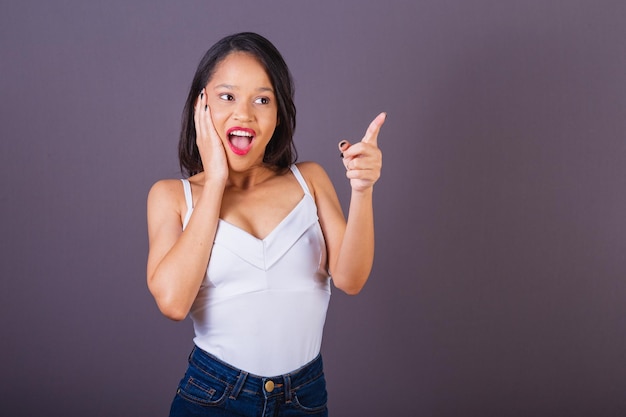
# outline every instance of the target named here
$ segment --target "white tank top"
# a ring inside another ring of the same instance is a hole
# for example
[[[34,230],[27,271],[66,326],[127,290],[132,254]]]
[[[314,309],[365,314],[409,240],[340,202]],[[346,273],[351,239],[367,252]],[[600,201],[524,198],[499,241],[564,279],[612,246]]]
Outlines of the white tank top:
[[[317,208],[304,179],[296,166],[292,165],[291,170],[305,192],[303,198],[270,234],[262,240],[220,218],[206,275],[190,311],[195,333],[194,344],[223,361],[252,374],[263,376],[281,375],[299,368],[314,359],[320,352],[323,329],[330,297],[330,281],[327,269],[327,256],[324,238],[318,221]],[[186,201],[188,209],[183,224],[185,229],[194,208],[189,180],[183,180]]]

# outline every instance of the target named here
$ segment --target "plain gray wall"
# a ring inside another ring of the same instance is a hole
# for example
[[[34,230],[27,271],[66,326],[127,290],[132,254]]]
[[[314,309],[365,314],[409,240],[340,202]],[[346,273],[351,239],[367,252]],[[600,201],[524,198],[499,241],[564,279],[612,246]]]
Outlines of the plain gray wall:
[[[38,1],[0,3],[0,222],[0,414],[6,416],[165,416],[192,345],[190,321],[174,324],[161,316],[145,286],[146,245],[145,202],[149,186],[159,178],[178,177],[176,146],[182,106],[197,62],[209,46],[224,35],[247,29],[269,37],[283,53],[295,77],[298,118],[296,141],[301,160],[316,160],[328,169],[344,205],[350,193],[335,144],[342,139],[359,140],[370,120],[381,110],[390,114],[378,141],[384,153],[383,177],[376,187],[377,256],[370,281],[360,296],[348,297],[334,290],[323,343],[332,416],[626,416],[626,2],[571,0],[251,1]],[[280,314],[280,306],[268,306],[268,310]]]

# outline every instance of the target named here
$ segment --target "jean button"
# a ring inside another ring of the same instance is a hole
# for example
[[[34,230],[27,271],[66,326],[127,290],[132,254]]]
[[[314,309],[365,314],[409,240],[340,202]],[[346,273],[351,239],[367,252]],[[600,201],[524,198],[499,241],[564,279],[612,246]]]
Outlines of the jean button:
[[[275,385],[273,381],[269,380],[265,383],[265,390],[269,393],[271,393],[274,389]]]

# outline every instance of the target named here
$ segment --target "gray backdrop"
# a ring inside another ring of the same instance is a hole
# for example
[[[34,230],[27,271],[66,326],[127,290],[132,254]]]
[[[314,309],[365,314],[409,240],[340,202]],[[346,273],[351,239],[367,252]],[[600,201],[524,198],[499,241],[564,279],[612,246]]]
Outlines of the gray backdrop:
[[[345,207],[349,193],[336,145],[340,139],[359,140],[370,120],[381,110],[390,114],[379,139],[384,156],[383,176],[376,188],[377,256],[369,284],[357,298],[334,292],[327,321],[324,347],[332,416],[626,416],[626,259],[626,3],[622,0],[551,0],[271,1],[3,1],[0,5],[0,123],[1,151],[0,414],[4,416],[165,416],[192,345],[190,321],[174,324],[160,315],[145,285],[146,237],[145,200],[150,185],[162,177],[178,177],[176,147],[181,109],[196,65],[207,48],[221,36],[243,30],[257,31],[274,41],[294,73],[299,118],[296,139],[301,160],[317,160],[330,172]],[[281,315],[280,306],[267,305],[268,312]]]

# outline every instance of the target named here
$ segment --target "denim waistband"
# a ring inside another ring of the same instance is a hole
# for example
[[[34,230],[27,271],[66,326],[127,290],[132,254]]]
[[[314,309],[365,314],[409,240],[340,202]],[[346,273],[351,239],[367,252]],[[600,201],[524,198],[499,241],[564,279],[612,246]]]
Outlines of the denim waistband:
[[[233,387],[229,397],[235,400],[242,390],[262,394],[266,398],[284,396],[286,402],[291,401],[292,391],[320,377],[323,373],[323,366],[321,354],[304,366],[287,374],[268,377],[264,377],[245,372],[226,363],[196,346],[192,351],[188,362],[200,370],[220,379]]]

